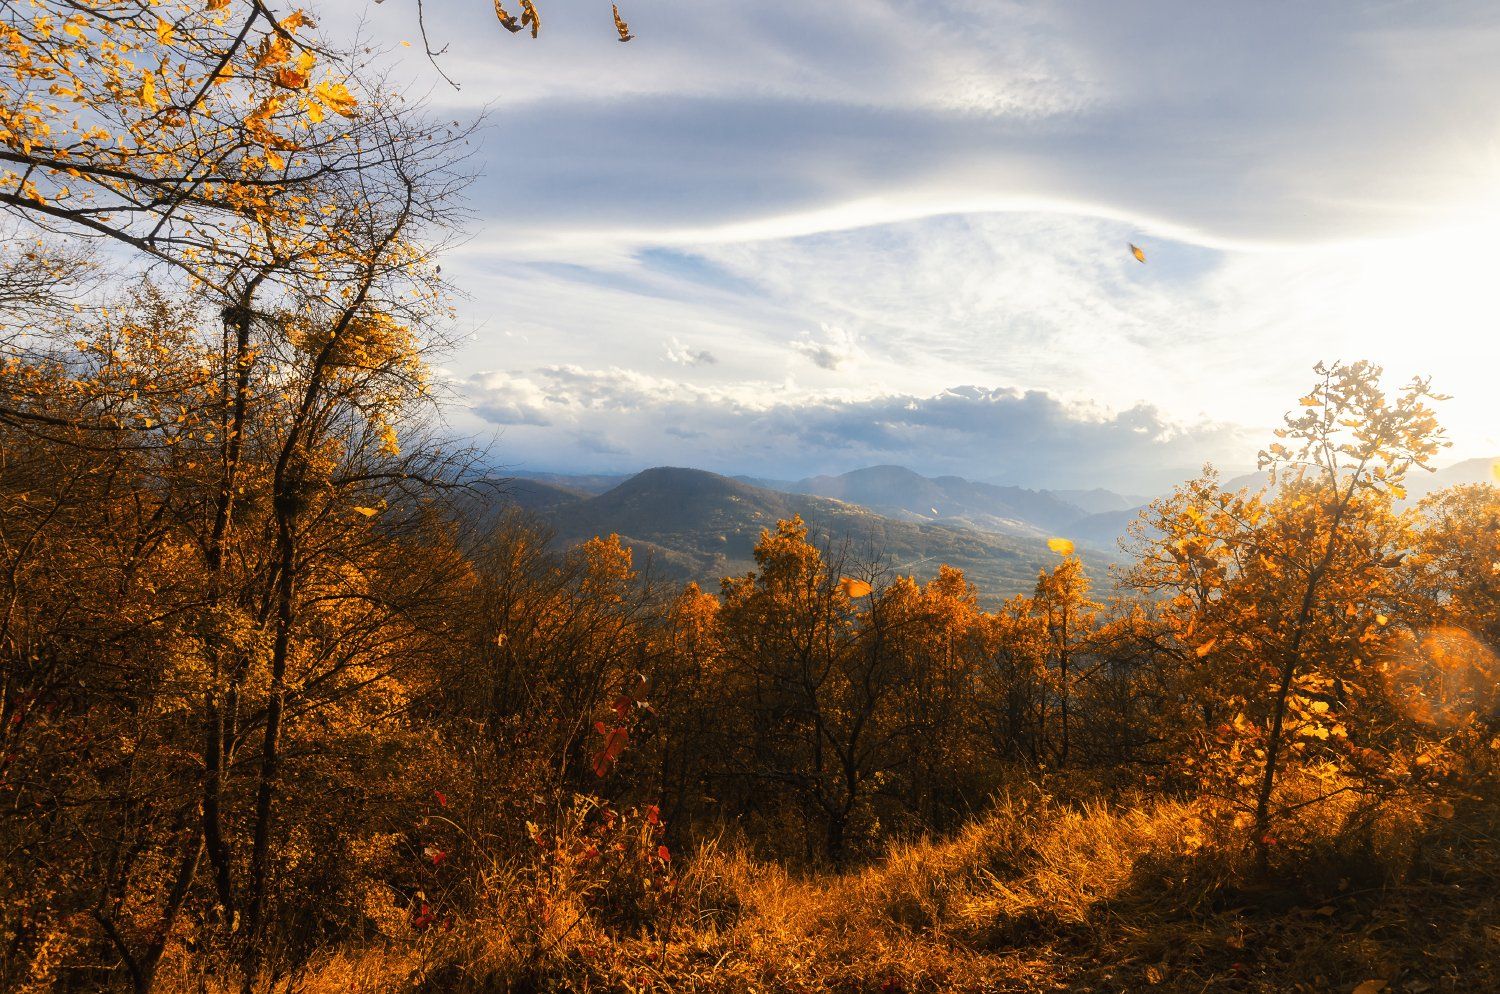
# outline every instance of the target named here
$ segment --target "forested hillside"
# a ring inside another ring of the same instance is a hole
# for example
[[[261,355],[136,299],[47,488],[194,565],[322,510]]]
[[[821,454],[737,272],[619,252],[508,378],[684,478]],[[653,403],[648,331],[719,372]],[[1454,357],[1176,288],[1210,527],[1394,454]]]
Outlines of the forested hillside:
[[[715,587],[721,578],[753,567],[753,551],[761,531],[796,516],[808,523],[814,542],[863,561],[871,570],[933,577],[944,563],[962,568],[982,589],[990,605],[1031,587],[1048,551],[1042,541],[981,531],[951,523],[892,519],[854,503],[770,490],[698,470],[659,467],[640,473],[599,495],[575,500],[541,499],[537,481],[519,480],[499,484],[501,504],[539,509],[539,520],[550,526],[560,547],[571,547],[596,536],[614,534],[637,555],[637,565],[662,579]],[[1103,550],[1089,550],[1091,560],[1102,565],[1115,558]]]
[[[1210,471],[1150,505],[1137,521],[1131,557],[1112,577],[1091,569],[1065,528],[1027,541],[885,518],[827,498],[772,493],[712,475],[657,469],[594,497],[534,484],[516,509],[484,479],[482,458],[443,429],[435,369],[451,314],[435,254],[456,230],[465,136],[399,101],[363,57],[318,43],[312,16],[229,0],[186,8],[42,1],[7,11],[0,47],[5,244],[0,286],[0,990],[22,992],[1201,990],[1477,991],[1500,988],[1496,935],[1500,815],[1500,491],[1488,480],[1438,490],[1409,506],[1406,488],[1445,448],[1435,389],[1425,379],[1392,389],[1369,362],[1323,365],[1260,459],[1275,487],[1230,490]],[[715,584],[642,577],[627,538]],[[525,0],[501,24],[535,29],[539,12]]]

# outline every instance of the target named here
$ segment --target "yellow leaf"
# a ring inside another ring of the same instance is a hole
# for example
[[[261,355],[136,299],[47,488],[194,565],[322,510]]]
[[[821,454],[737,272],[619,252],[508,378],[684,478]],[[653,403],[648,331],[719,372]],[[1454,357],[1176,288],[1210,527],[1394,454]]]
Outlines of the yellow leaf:
[[[367,517],[371,517],[379,513],[377,509],[375,508],[360,506],[355,506],[353,510],[362,515]]]
[[[1383,614],[1377,614],[1376,619],[1377,625],[1384,626],[1389,623],[1389,617]]]
[[[290,15],[279,22],[280,26],[288,32],[294,32],[304,26],[315,26],[311,18],[307,15],[305,11],[297,10]]]
[[[872,591],[871,584],[865,581],[844,576],[839,582],[839,588],[844,594],[852,599],[869,595]]]
[[[174,40],[174,29],[172,25],[162,19],[158,18],[155,29],[155,32],[158,44],[165,46],[170,46]]]
[[[1132,255],[1137,261],[1144,264],[1146,261],[1145,252],[1140,248],[1132,243],[1128,243]]]
[[[1217,639],[1211,639],[1196,648],[1196,654],[1198,658],[1206,657],[1215,647]]]
[[[627,42],[633,39],[634,35],[630,33],[628,25],[621,16],[617,5],[612,5],[613,18],[620,42]]]
[[[147,72],[143,77],[138,96],[141,104],[154,111],[160,107],[156,94],[156,88],[153,73]]]
[[[532,38],[537,38],[540,24],[540,18],[532,0],[518,0],[523,11],[520,21],[522,26],[530,25]]]
[[[314,91],[314,95],[329,109],[345,117],[352,117],[358,103],[344,84],[330,81],[325,81],[318,84]]]
[[[1055,553],[1062,556],[1069,556],[1074,554],[1075,548],[1074,543],[1067,539],[1059,537],[1048,538],[1047,544],[1048,548]]]
[[[230,0],[207,0],[206,9],[210,11],[215,11],[223,9],[229,5]]]
[[[262,51],[255,63],[255,68],[261,68],[286,62],[291,57],[291,47],[289,42],[283,37],[279,35],[272,35],[267,37],[262,47]]]
[[[1321,405],[1316,395],[1310,394],[1299,399],[1299,404],[1304,407],[1316,407]]]
[[[277,70],[274,80],[277,85],[290,89],[300,89],[306,86],[308,80],[306,74],[290,68],[282,68]]]

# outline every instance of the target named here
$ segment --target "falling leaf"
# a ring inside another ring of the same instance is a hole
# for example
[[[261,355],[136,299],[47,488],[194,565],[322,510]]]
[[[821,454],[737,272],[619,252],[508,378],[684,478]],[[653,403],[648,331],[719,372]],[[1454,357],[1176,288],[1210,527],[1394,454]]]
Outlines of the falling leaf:
[[[1136,260],[1144,265],[1146,261],[1145,253],[1141,248],[1132,243],[1128,243],[1131,253]]]
[[[523,12],[520,21],[522,26],[530,25],[532,38],[538,37],[540,18],[532,0],[519,0]]]
[[[844,576],[839,582],[839,588],[846,596],[852,599],[869,595],[872,591],[872,585],[865,581]]]
[[[1074,554],[1075,546],[1073,542],[1067,539],[1059,537],[1048,538],[1047,545],[1052,552],[1062,556],[1069,556]]]
[[[379,513],[377,509],[375,508],[360,506],[355,506],[352,510],[366,517],[371,517]]]
[[[617,5],[612,5],[614,23],[619,36],[619,41],[623,43],[632,40],[634,36],[629,31],[629,26],[621,16]]]
[[[514,16],[509,13],[498,0],[494,0],[494,8],[497,18],[503,26],[512,33],[518,33],[524,29]]]
[[[1196,648],[1196,654],[1198,658],[1204,658],[1214,649],[1217,639],[1211,639]]]

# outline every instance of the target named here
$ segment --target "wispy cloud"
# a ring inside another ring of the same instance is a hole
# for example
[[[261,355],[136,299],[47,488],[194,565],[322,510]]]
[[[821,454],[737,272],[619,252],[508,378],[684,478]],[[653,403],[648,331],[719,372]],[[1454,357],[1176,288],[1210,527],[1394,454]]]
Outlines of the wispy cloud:
[[[1489,402],[1500,312],[1491,274],[1500,266],[1500,140],[1486,122],[1500,120],[1500,8],[1488,3],[1247,6],[1239,1],[1037,4],[940,0],[919,6],[876,0],[701,2],[629,9],[637,41],[621,47],[583,9],[554,17],[536,44],[473,33],[468,8],[429,5],[464,89],[456,103],[502,100],[479,150],[478,225],[470,245],[444,265],[472,295],[473,334],[454,368],[619,370],[618,377],[672,382],[687,368],[700,388],[737,397],[747,389],[766,391],[781,408],[805,413],[887,397],[938,398],[958,383],[1117,412],[1153,409],[1166,424],[1270,426],[1319,358],[1372,357],[1400,375],[1431,372],[1456,398],[1446,413],[1462,446],[1477,455],[1500,445]],[[525,373],[535,392],[483,399],[489,423],[510,423],[504,446],[556,431],[555,458],[595,459],[565,436],[573,420],[549,398],[547,378]],[[713,444],[751,456],[765,428],[747,401],[714,416]],[[1225,435],[1188,432],[1170,445],[1130,450],[1156,467],[1211,456]],[[684,438],[598,427],[639,465]],[[408,10],[373,9],[376,32],[409,29]],[[968,438],[956,434],[938,461],[978,457]],[[1146,244],[1148,266],[1127,257],[1126,241]],[[588,412],[625,402],[607,390]],[[851,433],[846,455],[872,443]]]

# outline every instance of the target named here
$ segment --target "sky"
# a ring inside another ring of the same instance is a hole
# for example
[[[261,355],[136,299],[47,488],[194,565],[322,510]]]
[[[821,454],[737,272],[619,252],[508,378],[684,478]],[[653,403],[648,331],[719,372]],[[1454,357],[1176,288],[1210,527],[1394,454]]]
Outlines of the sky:
[[[1284,411],[1311,385],[1316,361],[1373,359],[1395,386],[1420,373],[1455,398],[1441,406],[1454,446],[1445,461],[1500,453],[1495,385],[1500,350],[1500,5],[1483,2],[1065,2],[825,0],[622,0],[635,41],[616,42],[607,5],[588,0],[540,0],[541,38],[504,33],[482,0],[426,0],[427,31],[457,89],[438,80],[422,58],[412,3],[337,0],[362,12],[370,38],[389,47],[395,75],[445,115],[486,114],[476,139],[469,239],[443,261],[461,294],[457,349],[443,361],[452,427],[490,442],[494,461],[516,471],[628,472],[663,463],[787,480],[885,463],[1007,484],[1158,491],[1210,461],[1232,472],[1250,467]]]

